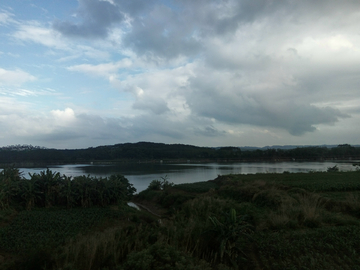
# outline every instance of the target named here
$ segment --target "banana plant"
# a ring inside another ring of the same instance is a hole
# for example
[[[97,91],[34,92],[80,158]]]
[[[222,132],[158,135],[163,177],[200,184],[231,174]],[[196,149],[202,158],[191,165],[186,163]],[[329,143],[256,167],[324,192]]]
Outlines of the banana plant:
[[[31,210],[35,205],[36,200],[40,198],[40,196],[39,192],[36,187],[36,182],[32,179],[28,180],[24,180],[22,181],[20,190],[21,198],[24,200],[25,206],[27,210]]]
[[[31,174],[29,173],[31,180],[35,181],[37,183],[38,191],[40,195],[41,204],[46,207],[50,207],[55,204],[57,203],[56,198],[59,192],[60,186],[61,177],[59,172],[53,172],[49,169],[45,170],[47,171],[41,171],[38,175],[37,173]]]
[[[74,184],[70,175],[69,177],[64,175],[63,175],[62,179],[63,179],[62,183],[63,183],[60,189],[60,197],[66,206],[68,208],[72,208],[75,204],[75,200],[74,195],[75,197]]]
[[[16,196],[18,189],[19,184],[22,178],[21,173],[18,168],[7,167],[9,168],[4,168],[0,173],[0,208],[2,209],[10,207],[11,202]]]
[[[83,207],[88,207],[92,205],[93,203],[91,196],[91,194],[94,188],[94,183],[93,179],[89,176],[82,175],[84,176],[80,176],[74,177],[74,181],[73,179],[74,185],[75,197],[76,205]]]

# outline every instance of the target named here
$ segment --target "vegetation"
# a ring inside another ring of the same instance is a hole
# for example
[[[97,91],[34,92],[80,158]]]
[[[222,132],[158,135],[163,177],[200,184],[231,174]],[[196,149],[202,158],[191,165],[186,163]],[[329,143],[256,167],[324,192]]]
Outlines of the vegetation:
[[[259,149],[232,147],[223,147],[215,148],[176,144],[169,145],[160,143],[141,142],[137,143],[129,143],[106,146],[93,147],[85,149],[61,150],[29,146],[18,146],[4,147],[0,148],[0,164],[23,164],[20,166],[38,164],[62,163],[98,162],[135,161],[148,161],[146,162],[165,160],[214,160],[221,161],[288,160],[312,160],[360,158],[360,147],[355,147],[348,144],[343,144],[336,147],[298,147],[290,149],[277,149],[271,148],[263,149]]]
[[[133,202],[145,206],[156,215],[129,207],[125,203],[133,193],[133,188],[119,175],[104,179],[96,179],[89,176],[71,179],[48,170],[32,176],[30,180],[24,180],[17,169],[10,168],[1,172],[1,195],[2,209],[0,213],[0,257],[3,269],[211,269],[223,270],[228,269],[360,269],[360,172],[340,172],[332,169],[327,172],[239,175],[220,176],[214,180],[190,184],[173,185],[166,177],[152,182],[147,189],[132,197]],[[105,184],[109,185],[114,192],[106,191]],[[27,185],[22,181],[35,182]]]
[[[173,186],[174,184],[169,182],[167,179],[167,176],[163,177],[161,177],[161,180],[157,180],[157,179],[150,182],[148,189],[151,190],[163,190]]]
[[[118,204],[121,202],[128,201],[136,190],[123,175],[112,175],[108,178],[97,178],[88,176],[68,177],[52,171],[48,169],[39,173],[30,174],[30,180],[24,179],[18,169],[9,167],[0,172],[0,209],[14,208],[18,210],[25,209],[30,210],[35,207],[44,207],[49,208],[53,206],[64,206],[68,208],[77,207],[104,206]]]

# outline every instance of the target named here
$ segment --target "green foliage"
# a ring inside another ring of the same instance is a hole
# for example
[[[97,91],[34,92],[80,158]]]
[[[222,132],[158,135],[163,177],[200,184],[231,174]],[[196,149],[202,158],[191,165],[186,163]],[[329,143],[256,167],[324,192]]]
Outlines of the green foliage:
[[[97,208],[81,209],[77,209],[65,210],[66,209],[55,210],[39,209],[31,211],[22,211],[14,218],[10,224],[4,227],[0,228],[0,245],[2,249],[10,251],[20,251],[34,249],[40,249],[41,247],[61,245],[68,238],[76,236],[79,233],[86,233],[92,227],[107,219],[120,218],[124,216],[124,211],[115,211],[108,208]]]
[[[150,190],[164,190],[170,187],[173,187],[174,185],[173,183],[168,181],[168,177],[166,176],[164,177],[160,177],[160,180],[156,179],[156,180],[151,181],[147,189]]]
[[[248,192],[238,193],[237,190],[239,182],[246,183],[246,182],[251,183],[250,185],[260,184],[261,182],[269,184],[270,189],[272,183],[289,187],[297,187],[313,192],[325,192],[332,191],[330,192],[343,191],[353,191],[360,190],[359,173],[355,171],[351,172],[324,172],[302,173],[280,174],[267,174],[265,173],[261,174],[235,175],[229,175],[219,178],[219,192],[227,196],[238,197],[240,201],[244,196],[247,202],[253,192]]]
[[[201,270],[212,269],[208,263],[202,262],[200,264],[196,265],[193,258],[187,254],[178,250],[174,247],[166,244],[156,243],[150,247],[139,252],[130,253],[124,265],[121,269],[126,270],[130,270],[134,269],[141,270],[146,270],[150,269],[159,270]]]
[[[107,178],[98,178],[87,176],[68,177],[57,172],[53,172],[48,169],[39,173],[30,174],[30,180],[23,178],[18,169],[8,168],[0,172],[0,209],[12,207],[30,210],[35,207],[44,207],[48,208],[56,206],[64,206],[68,208],[77,207],[103,206],[110,205],[119,204],[129,200],[136,191],[136,190],[123,175],[112,175]]]
[[[163,189],[161,188],[162,184],[161,186],[161,181],[156,179],[157,180],[152,180],[149,185],[147,189],[150,190],[159,190]]]
[[[210,191],[211,189],[215,189],[219,187],[218,186],[214,181],[207,181],[205,182],[187,183],[179,184],[175,185],[175,188],[178,189],[188,192],[195,193],[204,193]]]
[[[243,251],[249,243],[250,236],[253,232],[253,228],[246,220],[246,216],[237,216],[235,209],[231,208],[228,214],[224,215],[221,220],[214,216],[210,216],[209,218],[212,224],[211,231],[217,246],[219,247],[220,261],[229,260],[234,268],[238,268],[242,261],[248,259],[244,251]]]
[[[339,167],[338,169],[337,165],[336,165],[332,167],[328,167],[327,170],[327,172],[339,172]]]
[[[360,193],[358,172],[319,173],[235,175],[222,176],[213,181],[186,185],[183,189],[176,186],[162,190],[146,190],[135,197],[146,195],[152,204],[165,208],[161,220],[141,211],[122,205],[98,208],[92,206],[96,200],[106,205],[117,200],[117,193],[122,198],[133,190],[125,191],[126,181],[121,177],[98,179],[87,176],[71,179],[60,178],[64,184],[60,189],[62,195],[58,197],[50,192],[49,199],[52,207],[44,208],[33,207],[31,211],[16,212],[10,208],[0,211],[0,250],[21,255],[21,262],[8,269],[30,269],[25,265],[47,269],[218,269],[359,269],[360,231]],[[72,206],[84,204],[86,208],[55,208],[53,202],[60,200],[63,206],[67,205],[66,194],[73,198],[69,201]],[[15,186],[16,191],[25,190],[20,179]],[[108,187],[119,192],[107,193]],[[12,203],[22,196],[11,198]],[[29,251],[35,248],[38,252],[33,253]]]
[[[163,196],[159,202],[162,206],[172,210],[177,209],[179,209],[185,202],[194,198],[194,196],[192,195],[180,193],[174,193],[176,192],[173,193],[165,194],[165,196]]]
[[[5,209],[10,207],[14,202],[14,201],[18,195],[19,185],[20,180],[21,182],[21,174],[17,168],[9,167],[3,169],[0,173],[0,209]]]
[[[271,233],[260,233],[256,234],[256,240],[258,248],[259,264],[263,265],[263,269],[313,269],[311,270],[320,269],[359,269],[360,259],[358,252],[360,248],[360,226],[340,226],[338,227],[327,227],[302,231],[293,231],[290,233],[283,232]]]
[[[87,149],[67,150],[46,149],[38,147],[24,146],[0,147],[0,163],[5,164],[23,163],[26,162],[33,164],[66,163],[72,163],[88,161],[131,161],[146,160],[150,161],[171,159],[169,160],[224,160],[228,161],[235,160],[261,160],[307,160],[342,159],[356,159],[360,157],[360,147],[354,147],[347,144],[339,145],[336,147],[299,147],[292,149],[247,149],[243,150],[237,147],[222,147],[218,148],[200,147],[188,145],[174,144],[169,145],[161,143],[138,142],[95,147],[91,147]]]

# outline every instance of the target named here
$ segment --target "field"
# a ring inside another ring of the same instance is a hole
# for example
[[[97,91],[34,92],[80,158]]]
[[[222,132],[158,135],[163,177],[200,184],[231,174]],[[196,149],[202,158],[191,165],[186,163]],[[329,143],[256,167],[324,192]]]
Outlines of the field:
[[[73,208],[69,209],[63,207],[41,208],[36,207],[31,210],[4,209],[0,211],[0,261],[3,269],[187,269],[360,269],[360,172],[330,172],[236,175],[225,175],[211,181],[189,184],[173,185],[166,179],[154,181],[148,189],[133,197],[132,201],[146,206],[161,217],[129,207],[123,202],[102,207]]]

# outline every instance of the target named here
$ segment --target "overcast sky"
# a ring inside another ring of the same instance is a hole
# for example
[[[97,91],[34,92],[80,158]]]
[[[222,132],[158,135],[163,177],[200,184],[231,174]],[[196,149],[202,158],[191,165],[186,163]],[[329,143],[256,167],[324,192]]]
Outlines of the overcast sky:
[[[0,146],[24,144],[57,148],[81,148],[119,143],[145,141],[169,143],[181,143],[202,146],[255,146],[278,145],[360,144],[360,2],[356,0],[301,0],[47,0],[0,0]]]

